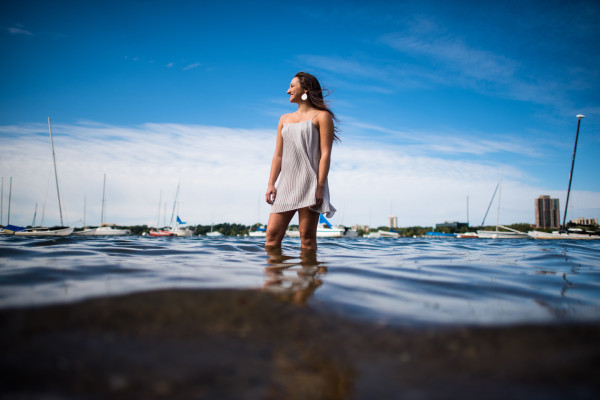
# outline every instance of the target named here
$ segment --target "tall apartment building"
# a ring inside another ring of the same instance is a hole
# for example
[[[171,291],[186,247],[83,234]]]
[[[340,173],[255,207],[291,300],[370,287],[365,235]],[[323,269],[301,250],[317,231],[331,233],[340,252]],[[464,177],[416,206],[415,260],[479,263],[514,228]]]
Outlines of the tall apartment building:
[[[535,204],[536,226],[539,228],[553,228],[557,229],[560,228],[560,222],[559,199],[553,199],[546,195],[543,195],[535,200]]]
[[[397,217],[395,216],[391,216],[389,217],[388,218],[388,226],[390,229],[394,229],[398,227],[397,224]]]

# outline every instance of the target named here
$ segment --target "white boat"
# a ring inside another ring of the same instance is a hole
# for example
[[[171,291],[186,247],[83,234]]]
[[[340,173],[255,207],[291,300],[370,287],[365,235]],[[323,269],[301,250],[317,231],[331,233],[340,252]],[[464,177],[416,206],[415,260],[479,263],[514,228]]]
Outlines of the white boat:
[[[102,207],[101,212],[101,223],[100,227],[85,229],[81,231],[74,232],[75,235],[94,236],[109,236],[130,235],[131,231],[127,229],[123,229],[117,228],[115,224],[108,224],[104,222],[105,206],[105,198],[106,178],[106,174],[104,174],[103,185]],[[85,225],[85,197],[84,199],[84,227]]]
[[[600,240],[600,235],[583,231],[581,230],[576,231],[572,230],[566,231],[554,231],[550,233],[547,232],[535,231],[536,230],[527,232],[529,236],[535,239],[555,239],[578,240]]]
[[[223,234],[217,231],[213,231],[206,233],[206,236],[209,237],[218,237],[223,236]]]
[[[478,238],[489,239],[510,239],[529,238],[529,235],[527,233],[518,231],[504,226],[499,225],[497,228],[499,227],[510,230],[506,231],[495,230],[497,231],[478,230],[477,233]]]
[[[261,225],[262,226],[257,227],[257,230],[255,231],[251,231],[247,234],[251,237],[266,237],[266,227]]]
[[[73,235],[82,236],[119,236],[130,235],[131,233],[130,229],[125,229],[115,228],[114,225],[104,224],[103,226],[95,228],[91,228],[85,229],[81,231],[77,231],[73,232]]]
[[[94,235],[97,236],[107,236],[126,235],[130,235],[131,231],[128,229],[124,229],[116,228],[112,225],[104,224],[104,225],[95,229]]]
[[[320,214],[320,218],[316,233],[317,237],[322,237],[333,238],[340,237],[338,238],[347,237],[357,237],[358,235],[357,231],[351,229],[343,226],[334,226],[327,220],[325,216],[321,215]],[[300,232],[296,229],[286,230],[286,235],[289,237],[300,237]]]
[[[173,236],[184,237],[194,236],[193,235],[193,231],[186,227],[184,228],[178,225],[174,225],[176,226],[166,228],[165,230],[174,234]],[[176,218],[179,220],[179,217]]]
[[[371,232],[366,236],[369,238],[399,238],[399,233],[390,231],[379,230],[375,232]]]
[[[181,182],[179,182],[177,187],[176,194],[173,206],[173,209],[171,217],[171,226],[165,229],[165,231],[173,233],[173,236],[182,237],[188,237],[193,236],[193,232],[187,227],[182,227],[188,223],[183,221],[182,221],[178,214],[180,212],[175,213],[178,205],[178,201]],[[175,221],[173,220],[175,216]]]
[[[32,227],[13,233],[17,236],[67,236],[73,233],[74,228],[64,226],[63,219],[61,202],[57,170],[56,165],[55,154],[52,135],[50,118],[48,116],[48,122],[52,153],[55,176],[59,209],[61,224],[61,226],[49,228],[45,227]]]
[[[499,224],[500,205],[501,201],[502,177],[501,177],[499,182],[493,195],[481,225],[483,226],[491,205],[494,199],[496,193],[498,190],[498,201],[497,220],[496,227],[495,231],[481,230],[477,230],[477,234],[478,238],[489,239],[512,239],[529,238],[528,234]],[[500,231],[499,228],[505,229],[505,231]]]
[[[48,228],[38,227],[36,228],[28,228],[24,230],[15,232],[14,235],[19,236],[67,236],[72,234],[75,228],[69,227],[64,227]]]

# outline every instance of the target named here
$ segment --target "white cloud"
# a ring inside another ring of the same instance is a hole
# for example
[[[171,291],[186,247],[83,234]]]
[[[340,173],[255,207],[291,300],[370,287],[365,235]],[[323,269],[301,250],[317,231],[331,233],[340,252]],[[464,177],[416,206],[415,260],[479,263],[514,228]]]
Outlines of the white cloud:
[[[193,63],[191,64],[190,64],[183,68],[184,72],[185,71],[196,68],[202,65],[200,64],[202,63]]]
[[[22,28],[18,27],[10,27],[5,29],[11,34],[14,35],[20,35],[33,36],[35,35],[31,32]]]
[[[108,125],[91,122],[83,122],[76,125],[53,125],[53,129],[65,222],[71,225],[82,225],[84,194],[87,200],[86,222],[91,225],[100,223],[103,173],[107,174],[106,203],[106,221],[122,224],[156,224],[159,199],[162,190],[161,214],[166,210],[169,222],[176,189],[181,178],[179,215],[190,224],[228,222],[249,224],[267,221],[269,206],[263,201],[275,139],[274,130],[247,130],[219,127],[173,124],[149,124],[133,127]],[[333,223],[384,225],[390,212],[394,212],[402,226],[430,225],[447,220],[466,220],[466,199],[469,195],[471,223],[480,223],[499,178],[497,166],[471,161],[449,160],[423,153],[416,155],[407,153],[399,146],[379,144],[348,138],[334,147],[330,181],[332,201],[339,211],[333,219]],[[0,126],[0,146],[11,151],[5,153],[0,161],[1,174],[4,179],[4,221],[6,221],[8,178],[13,177],[11,224],[31,224],[36,202],[38,206],[38,223],[45,203],[45,225],[58,223],[58,209],[52,172],[51,155],[46,124]],[[557,195],[564,203],[564,194],[522,183],[523,171],[504,167],[500,223],[534,222],[533,200],[541,194]],[[600,193],[572,192],[569,216],[599,217]],[[495,207],[486,222],[495,223]]]

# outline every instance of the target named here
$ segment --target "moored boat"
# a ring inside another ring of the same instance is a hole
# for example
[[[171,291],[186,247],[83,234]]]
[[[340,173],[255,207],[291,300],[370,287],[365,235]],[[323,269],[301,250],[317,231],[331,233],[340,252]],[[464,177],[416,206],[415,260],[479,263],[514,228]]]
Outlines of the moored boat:
[[[578,120],[573,154],[566,199],[565,209],[563,219],[562,230],[558,231],[554,231],[551,233],[536,231],[527,232],[529,236],[536,239],[553,239],[588,240],[600,239],[600,232],[587,232],[580,229],[566,229],[566,220],[570,193],[575,160],[580,125],[582,120],[585,116],[579,113],[576,117]]]
[[[23,230],[15,232],[14,235],[19,236],[67,236],[73,233],[74,228],[70,227],[54,227],[50,228],[40,227],[33,227],[31,228],[27,228]]]
[[[261,225],[262,226],[258,226],[256,231],[251,231],[247,234],[251,237],[266,237],[266,227]]]
[[[549,239],[582,240],[600,240],[600,233],[596,232],[586,232],[582,230],[555,231],[549,233],[547,232],[535,231],[536,230],[527,232],[529,236],[535,239]]]
[[[161,230],[152,228],[149,232],[148,234],[151,236],[156,237],[172,237],[176,234],[167,230]]]
[[[466,233],[462,233],[456,234],[456,238],[479,238],[479,235],[475,232],[464,232]]]
[[[399,238],[399,233],[397,232],[381,230],[379,230],[375,232],[371,232],[366,236],[369,238]]]
[[[320,217],[319,222],[316,233],[317,237],[335,238],[350,237],[357,237],[358,235],[357,231],[343,226],[334,226],[328,221],[326,217],[321,214]],[[300,237],[300,232],[296,229],[288,229],[286,232],[286,236],[291,237]]]
[[[515,232],[495,231],[478,230],[477,232],[478,238],[487,239],[512,239],[527,238],[529,237],[527,233],[519,232],[520,233]]]

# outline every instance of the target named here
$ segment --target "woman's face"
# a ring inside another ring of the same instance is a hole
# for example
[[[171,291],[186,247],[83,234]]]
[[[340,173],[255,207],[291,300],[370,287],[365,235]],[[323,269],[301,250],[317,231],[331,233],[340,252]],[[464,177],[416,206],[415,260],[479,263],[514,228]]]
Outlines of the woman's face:
[[[305,91],[301,86],[299,79],[295,76],[291,81],[289,89],[287,90],[287,94],[290,95],[290,102],[293,103],[297,103],[301,102],[301,97],[304,92],[305,94]]]

